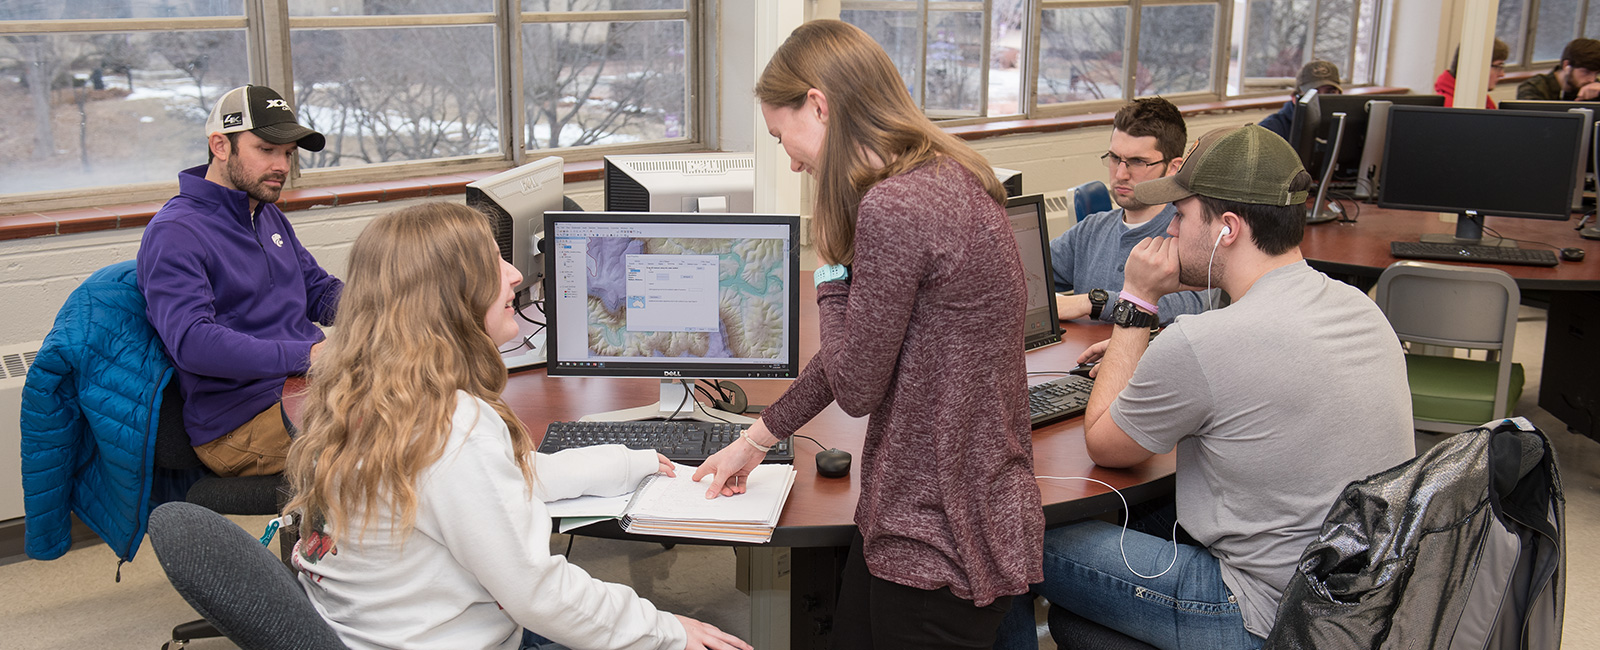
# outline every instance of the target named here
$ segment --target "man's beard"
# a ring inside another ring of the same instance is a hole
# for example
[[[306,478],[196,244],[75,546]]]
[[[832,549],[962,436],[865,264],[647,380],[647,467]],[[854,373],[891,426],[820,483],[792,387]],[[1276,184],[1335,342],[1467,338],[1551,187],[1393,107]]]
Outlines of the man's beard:
[[[235,188],[245,192],[251,198],[262,203],[275,203],[281,195],[281,185],[278,189],[270,187],[265,184],[266,180],[276,180],[281,183],[284,179],[272,174],[266,174],[254,179],[247,178],[238,162],[238,156],[233,156],[227,162],[227,169],[229,180]]]
[[[1131,195],[1126,198],[1113,194],[1114,202],[1125,211],[1138,211],[1152,206],[1138,201]]]
[[[1180,249],[1179,272],[1179,282],[1183,285],[1191,287],[1212,287],[1217,285],[1210,278],[1220,275],[1224,267],[1222,260],[1212,260],[1215,254],[1214,250],[1205,260],[1198,262],[1187,261],[1182,258]]]

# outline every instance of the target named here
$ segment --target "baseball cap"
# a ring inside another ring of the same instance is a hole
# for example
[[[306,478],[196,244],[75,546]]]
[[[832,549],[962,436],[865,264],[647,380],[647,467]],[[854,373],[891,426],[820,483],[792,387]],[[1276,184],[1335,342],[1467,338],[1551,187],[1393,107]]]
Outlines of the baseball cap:
[[[1134,186],[1134,198],[1139,202],[1151,205],[1170,203],[1195,195],[1250,204],[1286,206],[1305,202],[1312,179],[1304,169],[1295,151],[1281,136],[1254,124],[1241,127],[1227,127],[1211,131],[1200,138],[1184,158],[1180,170],[1172,176],[1142,182]]]
[[[269,87],[246,85],[229,91],[215,104],[207,120],[205,133],[233,133],[251,131],[264,140],[276,144],[296,143],[300,148],[312,151],[321,151],[325,145],[325,138],[321,133],[298,124],[291,108],[278,93]]]
[[[1303,65],[1296,78],[1296,86],[1299,93],[1303,94],[1312,89],[1319,88],[1326,85],[1330,85],[1341,90],[1338,68],[1331,62],[1319,60],[1315,60]]]

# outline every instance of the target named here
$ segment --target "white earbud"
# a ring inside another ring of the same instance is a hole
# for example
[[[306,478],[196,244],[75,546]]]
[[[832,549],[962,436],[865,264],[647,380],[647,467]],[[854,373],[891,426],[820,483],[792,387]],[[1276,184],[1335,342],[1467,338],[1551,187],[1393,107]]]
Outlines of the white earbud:
[[[1221,235],[1225,236],[1226,235],[1231,234],[1231,227],[1226,225],[1225,224],[1221,231]]]

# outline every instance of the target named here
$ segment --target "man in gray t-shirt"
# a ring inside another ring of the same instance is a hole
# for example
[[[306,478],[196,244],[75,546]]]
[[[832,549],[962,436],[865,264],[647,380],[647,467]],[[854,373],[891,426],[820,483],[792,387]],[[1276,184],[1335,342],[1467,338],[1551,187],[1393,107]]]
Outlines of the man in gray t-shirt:
[[[1056,605],[1159,647],[1258,647],[1273,625],[1277,603],[1306,545],[1318,534],[1323,518],[1344,486],[1414,457],[1410,396],[1401,346],[1384,316],[1365,295],[1308,267],[1299,251],[1310,179],[1285,141],[1265,129],[1252,125],[1210,132],[1195,145],[1178,175],[1138,185],[1139,201],[1174,203],[1178,211],[1165,238],[1151,238],[1134,247],[1127,264],[1124,300],[1114,307],[1116,329],[1108,343],[1085,352],[1085,359],[1102,358],[1084,421],[1087,450],[1098,465],[1123,468],[1175,449],[1177,521],[1199,546],[1173,542],[1130,530],[1119,547],[1120,527],[1092,521],[1046,532],[1043,582],[1033,589]],[[1155,318],[1146,304],[1185,285],[1203,286],[1209,283],[1236,297],[1230,307],[1182,317],[1152,341],[1147,333]],[[998,648],[1018,647],[1017,638],[1002,634]]]

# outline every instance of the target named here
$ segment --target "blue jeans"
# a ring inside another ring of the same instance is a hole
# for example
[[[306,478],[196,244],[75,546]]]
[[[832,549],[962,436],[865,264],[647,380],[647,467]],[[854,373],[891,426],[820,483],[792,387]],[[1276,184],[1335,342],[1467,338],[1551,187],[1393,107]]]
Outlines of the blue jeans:
[[[1146,579],[1131,574],[1118,547],[1122,527],[1099,521],[1089,521],[1045,532],[1043,582],[1033,586],[1032,592],[1085,618],[1163,649],[1258,649],[1264,641],[1245,630],[1240,607],[1222,579],[1219,562],[1203,547],[1178,544],[1176,564],[1160,578]],[[1129,529],[1126,539],[1127,560],[1140,574],[1155,575],[1172,563],[1173,542]],[[1037,643],[1031,598],[1017,598],[1000,629],[996,650],[1037,649]]]
[[[566,647],[549,640],[527,629],[524,629],[522,640],[519,650],[567,650]]]

